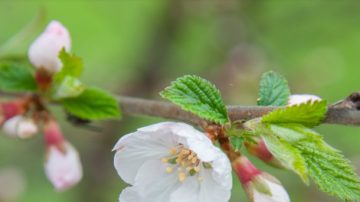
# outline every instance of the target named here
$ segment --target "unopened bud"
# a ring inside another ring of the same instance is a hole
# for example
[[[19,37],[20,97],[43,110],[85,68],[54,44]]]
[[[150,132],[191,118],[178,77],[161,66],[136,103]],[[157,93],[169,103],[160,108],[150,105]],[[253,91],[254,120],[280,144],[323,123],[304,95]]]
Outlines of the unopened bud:
[[[51,120],[46,123],[45,124],[43,129],[44,131],[45,144],[48,146],[52,146],[54,145],[60,147],[64,144],[65,141],[62,133],[60,128],[58,124],[55,120]]]
[[[241,156],[232,163],[234,170],[243,186],[250,201],[251,202],[290,202],[289,196],[286,191],[277,179],[270,175],[262,172],[255,167],[245,156]]]
[[[62,146],[62,149],[54,145],[48,146],[47,151],[47,156],[44,167],[45,167],[45,171],[46,175],[49,180],[53,185],[57,191],[63,191],[70,188],[78,183],[81,179],[83,175],[82,167],[79,156],[77,152],[73,146],[69,143],[65,141]]]
[[[61,49],[65,48],[65,50],[69,51],[71,46],[71,41],[70,36],[68,31],[59,21],[53,21],[49,23],[46,29],[32,44],[29,50],[29,58],[31,62],[35,68],[45,70],[50,73],[55,73],[60,70],[62,65],[60,60],[58,56]]]
[[[279,160],[276,159],[268,149],[263,139],[256,139],[254,143],[252,142],[246,142],[245,145],[250,154],[254,155],[255,156],[263,161],[268,164],[275,167],[280,168],[284,168],[284,167]]]
[[[19,115],[14,117],[13,117],[6,121],[5,122],[3,128],[4,132],[8,135],[12,137],[24,138],[28,138],[34,135],[38,132],[38,128],[36,124],[32,119],[24,117],[25,116]]]
[[[24,113],[25,109],[25,104],[23,100],[14,100],[8,102],[0,103],[0,111],[1,115],[0,124],[9,119],[17,115]]]
[[[316,101],[320,101],[321,99],[321,98],[315,95],[305,94],[295,94],[290,96],[288,101],[288,105],[295,105],[308,102],[308,101],[312,101],[312,102]]]

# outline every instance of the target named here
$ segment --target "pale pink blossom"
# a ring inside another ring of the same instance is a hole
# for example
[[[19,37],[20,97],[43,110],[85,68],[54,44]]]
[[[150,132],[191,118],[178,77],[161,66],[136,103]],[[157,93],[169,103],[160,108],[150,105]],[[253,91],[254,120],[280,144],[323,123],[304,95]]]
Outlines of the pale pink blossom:
[[[57,191],[63,191],[74,186],[79,183],[82,178],[83,174],[81,162],[78,153],[74,147],[69,143],[65,140],[59,127],[59,126],[55,120],[50,120],[45,124],[44,129],[44,136],[47,149],[45,165],[45,171],[46,175]]]
[[[35,68],[45,70],[50,73],[54,73],[60,70],[62,66],[60,59],[58,57],[59,53],[64,47],[66,51],[69,51],[71,47],[71,42],[70,35],[67,29],[59,21],[53,21],[49,23],[46,29],[32,44],[30,48],[28,53],[30,61]]]
[[[232,186],[231,167],[229,160],[223,152],[213,145],[209,138],[203,133],[197,130],[191,126],[183,123],[168,122],[164,122],[138,129],[136,132],[126,135],[120,139],[114,148],[116,152],[114,160],[114,164],[117,171],[121,178],[131,186],[122,191],[119,198],[120,202],[228,202],[230,198],[230,191]]]
[[[83,175],[81,162],[79,156],[77,152],[70,143],[64,142],[63,147],[59,148],[58,146],[54,145],[49,146],[47,150],[47,158],[45,164],[45,172],[47,177],[53,185],[57,191],[63,191],[74,186],[81,180]]]

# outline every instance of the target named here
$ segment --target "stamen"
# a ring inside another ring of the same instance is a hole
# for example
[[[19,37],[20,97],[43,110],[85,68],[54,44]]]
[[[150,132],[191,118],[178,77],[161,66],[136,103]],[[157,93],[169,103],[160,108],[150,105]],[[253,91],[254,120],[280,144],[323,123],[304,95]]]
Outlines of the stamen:
[[[205,162],[201,162],[196,153],[186,148],[185,149],[183,145],[178,145],[178,146],[171,148],[169,152],[170,156],[161,159],[162,162],[166,164],[173,164],[169,166],[164,170],[168,173],[172,173],[176,169],[178,173],[178,179],[180,182],[184,182],[186,178],[186,176],[196,176],[198,181],[202,181],[203,177],[199,176],[202,167],[206,169],[211,169],[212,167],[210,163]]]
[[[173,171],[173,167],[167,167],[166,170],[167,173],[172,173]]]
[[[190,177],[191,176],[194,176],[197,172],[196,173],[195,169],[191,169],[189,172]]]
[[[202,162],[204,163],[202,163],[204,168],[207,169],[211,169],[212,167],[210,163]]]
[[[164,163],[168,163],[168,158],[161,158],[161,161]]]
[[[173,147],[172,149],[171,147],[170,154],[172,155],[176,155],[177,153],[177,148]]]
[[[186,174],[183,172],[179,172],[178,177],[178,178],[180,182],[184,182],[186,177]]]
[[[173,164],[177,164],[177,158],[176,157],[171,159],[170,160],[169,158],[168,163]]]

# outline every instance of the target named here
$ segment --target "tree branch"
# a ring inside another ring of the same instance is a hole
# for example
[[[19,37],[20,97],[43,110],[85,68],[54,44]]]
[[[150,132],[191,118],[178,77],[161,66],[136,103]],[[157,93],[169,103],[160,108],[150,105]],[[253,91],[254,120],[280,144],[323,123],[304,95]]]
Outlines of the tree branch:
[[[208,122],[191,113],[185,111],[176,105],[168,102],[151,100],[146,99],[122,96],[118,96],[119,105],[124,113],[131,115],[142,115],[158,117],[176,120],[194,124],[196,125],[203,126],[207,124]],[[332,124],[347,125],[360,126],[360,92],[355,92],[346,98],[328,107],[328,111],[323,123]],[[247,120],[260,117],[279,107],[246,106],[228,106],[228,110],[229,116],[232,121]],[[0,92],[0,96],[13,97],[18,97],[24,94],[8,93]]]
[[[143,115],[159,117],[177,120],[199,125],[207,124],[204,120],[191,113],[183,111],[180,107],[168,102],[149,100],[139,98],[125,97],[118,97],[123,112],[127,114],[138,115]],[[360,92],[355,92],[345,99],[335,104],[328,107],[328,111],[326,117],[323,122],[325,123],[332,124],[351,125],[360,126]],[[229,117],[232,121],[243,120],[248,120],[262,116],[279,107],[244,106],[228,106]]]

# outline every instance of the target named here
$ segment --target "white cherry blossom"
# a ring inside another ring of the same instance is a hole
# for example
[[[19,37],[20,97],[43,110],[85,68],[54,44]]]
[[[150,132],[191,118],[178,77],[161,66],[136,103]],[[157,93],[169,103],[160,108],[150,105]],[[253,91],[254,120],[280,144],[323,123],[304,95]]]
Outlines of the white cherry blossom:
[[[164,122],[142,128],[121,138],[114,147],[115,153],[114,164],[117,171],[121,178],[132,186],[123,190],[120,196],[120,202],[223,202],[227,202],[230,197],[230,191],[232,186],[231,165],[228,159],[224,153],[212,144],[212,142],[201,132],[189,125],[182,123],[168,122]]]

